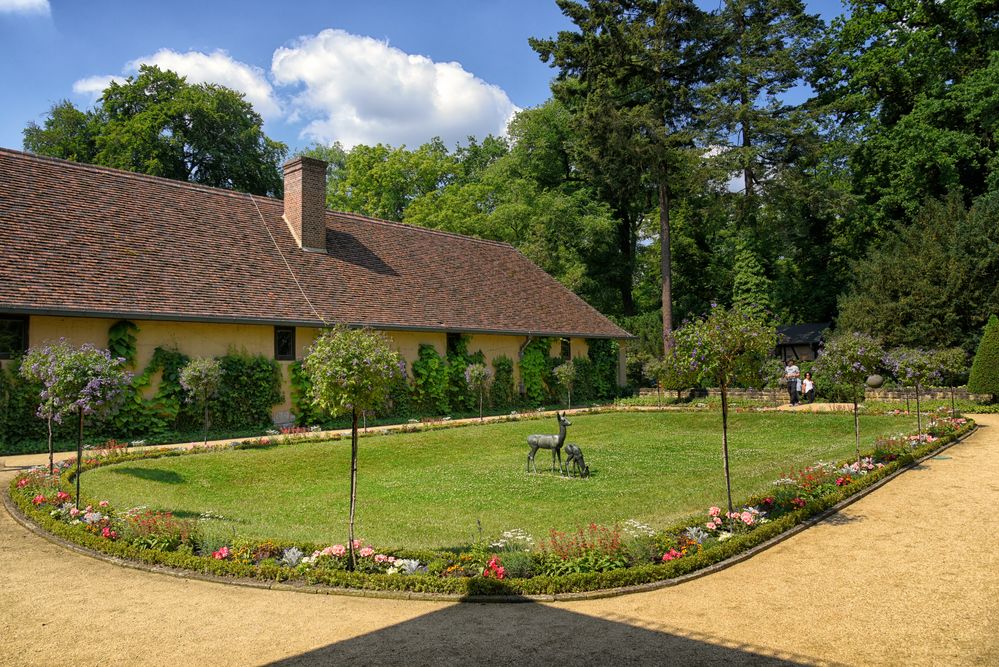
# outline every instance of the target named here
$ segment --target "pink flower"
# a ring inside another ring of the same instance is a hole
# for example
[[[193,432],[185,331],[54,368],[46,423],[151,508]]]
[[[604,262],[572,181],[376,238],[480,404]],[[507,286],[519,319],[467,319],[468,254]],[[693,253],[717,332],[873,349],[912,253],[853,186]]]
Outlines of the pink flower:
[[[78,516],[78,515],[82,513],[81,510],[78,509],[74,507],[69,510],[69,512],[70,516],[74,518]]]
[[[29,482],[29,478],[21,478],[17,483],[17,489],[21,489],[27,486]]]
[[[230,554],[230,551],[227,546],[224,546],[212,553],[213,558],[217,560],[223,560],[229,558]]]
[[[105,500],[103,500],[99,502],[99,506],[102,507],[108,507],[109,503],[109,501]]]
[[[368,557],[372,556],[375,552],[373,548],[369,547],[365,547],[359,550],[359,555],[362,557]]]
[[[752,525],[754,522],[754,518],[753,514],[747,511],[743,511],[739,517],[744,524],[748,525]]]
[[[667,562],[684,557],[682,553],[673,548],[672,548],[662,556],[662,562]]]
[[[117,532],[113,530],[106,526],[101,530],[101,535],[105,538],[113,540],[117,538]]]
[[[722,524],[722,519],[719,517],[715,517],[713,521],[714,521],[715,526],[721,526]]]
[[[714,517],[718,517],[721,511],[719,507],[713,506],[709,508],[709,516]]]
[[[705,525],[708,530],[713,530],[717,527],[716,526],[714,522],[707,522]]]
[[[35,506],[40,505],[46,502],[46,499],[44,495],[40,494],[39,494],[34,497],[32,501]]]
[[[345,555],[347,551],[346,547],[341,544],[337,544],[330,547],[331,554],[337,557],[341,557]]]
[[[354,549],[358,549],[361,547],[362,541],[360,540],[354,540],[352,544]]]
[[[71,496],[67,493],[63,491],[59,491],[56,496],[57,500],[61,503],[67,501]]]
[[[389,557],[383,554],[376,554],[374,558],[375,562],[380,563],[382,563],[387,562]]]

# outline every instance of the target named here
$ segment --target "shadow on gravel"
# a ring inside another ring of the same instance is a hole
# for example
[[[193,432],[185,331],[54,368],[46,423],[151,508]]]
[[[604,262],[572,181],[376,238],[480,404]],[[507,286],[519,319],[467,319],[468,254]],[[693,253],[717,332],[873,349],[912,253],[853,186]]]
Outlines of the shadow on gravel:
[[[116,467],[108,468],[114,474],[120,474],[127,475],[150,481],[172,484],[179,484],[184,482],[184,477],[173,471],[132,467]]]
[[[683,665],[724,664],[782,666],[816,664],[817,660],[796,656],[792,659],[773,657],[756,652],[749,646],[721,646],[709,642],[588,616],[549,606],[529,602],[520,604],[470,603],[456,605],[374,632],[271,663],[276,666],[351,664],[378,665],[546,665]]]
[[[838,512],[822,520],[825,523],[835,525],[848,525],[865,520],[865,517],[857,515],[848,515]]]

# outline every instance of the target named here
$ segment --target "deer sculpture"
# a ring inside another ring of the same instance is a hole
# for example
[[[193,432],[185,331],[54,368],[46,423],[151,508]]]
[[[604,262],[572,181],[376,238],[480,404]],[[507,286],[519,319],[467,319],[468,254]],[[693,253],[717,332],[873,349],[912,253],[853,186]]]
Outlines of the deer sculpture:
[[[562,472],[562,464],[561,449],[565,441],[567,431],[567,427],[572,424],[563,414],[555,413],[559,424],[559,435],[553,435],[537,434],[528,436],[527,440],[530,448],[527,464],[527,471],[530,472],[533,465],[536,473],[535,456],[538,449],[548,449],[552,451],[552,471],[554,471],[556,459],[558,459],[558,464],[560,475]]]
[[[574,472],[578,472],[581,478],[585,478],[589,476],[589,468],[584,459],[581,449],[575,443],[569,443],[565,445],[567,458],[565,462],[566,474],[572,476]],[[572,468],[570,471],[570,464]]]

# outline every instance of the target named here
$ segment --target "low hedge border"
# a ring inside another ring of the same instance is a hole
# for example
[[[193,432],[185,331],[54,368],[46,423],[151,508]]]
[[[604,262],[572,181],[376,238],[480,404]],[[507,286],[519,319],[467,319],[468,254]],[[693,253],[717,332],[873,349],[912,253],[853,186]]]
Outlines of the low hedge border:
[[[501,580],[481,577],[441,578],[430,576],[365,574],[341,571],[309,571],[303,580],[292,580],[293,570],[270,564],[253,565],[180,553],[144,549],[124,543],[109,541],[51,517],[47,511],[35,508],[23,495],[14,493],[16,477],[3,494],[3,505],[16,521],[40,536],[77,553],[125,567],[178,577],[265,589],[399,599],[483,602],[556,601],[595,599],[660,589],[714,573],[743,561],[803,531],[881,487],[895,477],[966,438],[978,426],[971,420],[957,433],[941,437],[860,478],[848,486],[809,502],[806,506],[693,555],[661,564],[651,564],[605,572]],[[173,450],[129,453],[106,463],[216,451],[214,447],[189,450]],[[73,470],[63,474],[65,484],[73,480]],[[696,524],[699,519],[682,522],[683,526]]]

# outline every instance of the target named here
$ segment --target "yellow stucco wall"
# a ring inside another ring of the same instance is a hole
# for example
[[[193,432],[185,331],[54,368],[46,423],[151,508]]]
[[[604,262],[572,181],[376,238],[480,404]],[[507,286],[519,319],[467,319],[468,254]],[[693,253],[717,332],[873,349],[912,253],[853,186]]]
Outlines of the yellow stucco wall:
[[[150,320],[133,320],[138,327],[136,369],[141,370],[147,365],[156,347],[174,348],[191,357],[217,357],[233,351],[274,358],[274,326],[267,325],[204,323]],[[29,345],[33,347],[63,338],[76,345],[89,343],[102,347],[107,345],[108,329],[118,320],[106,318],[32,316],[29,322]],[[480,334],[470,336],[468,350],[473,353],[482,350],[488,366],[497,356],[506,356],[514,360],[515,382],[519,384],[519,369],[517,363],[521,346],[525,343],[525,336]],[[442,356],[446,353],[446,334],[442,332],[385,331],[410,366],[416,358],[420,344],[432,344]],[[281,361],[284,402],[273,409],[276,421],[290,421],[289,361]],[[296,359],[302,359],[319,332],[318,328],[298,327],[296,331]],[[571,341],[572,356],[576,358],[588,354],[588,346],[584,339],[574,337]],[[552,344],[551,355],[558,356],[561,344],[557,340]]]

